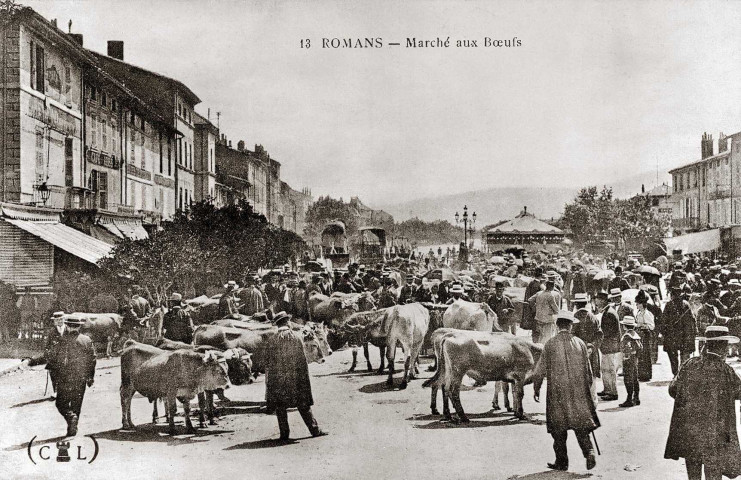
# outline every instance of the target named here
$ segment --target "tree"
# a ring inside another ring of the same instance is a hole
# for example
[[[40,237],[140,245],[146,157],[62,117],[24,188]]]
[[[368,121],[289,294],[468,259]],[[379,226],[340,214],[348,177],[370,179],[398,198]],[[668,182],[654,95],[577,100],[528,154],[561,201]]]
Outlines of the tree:
[[[624,249],[628,244],[637,245],[641,250],[656,242],[665,235],[668,227],[668,218],[655,215],[651,209],[651,198],[645,195],[638,195],[628,200],[614,199],[612,189],[605,186],[599,191],[595,185],[581,189],[573,201],[564,206],[564,212],[558,226],[570,229],[577,241],[582,244],[591,240],[617,240]]]
[[[192,288],[203,292],[206,286],[221,284],[232,278],[239,281],[249,272],[254,272],[260,268],[277,266],[292,261],[306,248],[302,239],[297,235],[269,224],[263,215],[256,214],[247,202],[243,201],[219,209],[207,201],[193,204],[187,212],[176,215],[172,222],[165,222],[162,229],[153,233],[149,239],[137,241],[125,240],[116,246],[112,256],[102,260],[100,266],[103,274],[138,284],[148,290],[156,301],[163,300],[174,287],[183,292]]]

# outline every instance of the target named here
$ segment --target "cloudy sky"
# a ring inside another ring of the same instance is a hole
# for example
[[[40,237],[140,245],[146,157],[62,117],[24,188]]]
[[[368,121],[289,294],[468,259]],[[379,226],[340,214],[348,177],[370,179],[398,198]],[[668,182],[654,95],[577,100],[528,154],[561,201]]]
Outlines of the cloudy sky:
[[[72,18],[72,31],[84,34],[86,47],[105,53],[106,39],[124,40],[126,61],[180,79],[201,97],[200,113],[221,111],[221,129],[230,139],[262,144],[283,165],[282,175],[295,189],[310,185],[314,195],[359,196],[372,205],[501,186],[579,186],[603,183],[659,167],[662,171],[699,157],[701,132],[730,134],[741,130],[741,2],[577,1],[483,2],[214,1],[156,0],[19,0],[65,27]],[[406,38],[476,39],[479,48],[405,48]],[[341,38],[383,38],[382,49],[321,49],[322,38]],[[522,40],[520,48],[483,48],[483,38]],[[300,49],[300,39],[311,39],[311,49]]]

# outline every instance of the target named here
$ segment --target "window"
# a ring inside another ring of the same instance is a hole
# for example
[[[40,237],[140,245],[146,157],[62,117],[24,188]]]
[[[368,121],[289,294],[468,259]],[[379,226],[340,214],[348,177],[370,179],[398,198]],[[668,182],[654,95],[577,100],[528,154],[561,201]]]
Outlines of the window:
[[[92,170],[90,180],[90,188],[94,193],[94,202],[96,207],[102,209],[107,209],[107,173],[95,170]]]
[[[183,158],[182,143],[183,143],[181,138],[178,138],[177,150],[178,162],[180,164],[182,164],[183,160]]]
[[[102,149],[107,151],[108,149],[108,128],[107,123],[105,119],[101,119],[101,121]]]
[[[91,115],[90,125],[91,131],[91,144],[93,148],[98,148],[98,141],[97,143],[98,135],[97,131],[98,127],[98,120],[96,115]]]
[[[118,110],[118,105],[116,100],[114,99],[112,100],[111,101],[111,107],[112,111],[117,112]]]
[[[168,168],[168,176],[172,176],[172,162],[171,155],[172,157],[171,147],[169,139],[168,140],[167,152]]]
[[[40,92],[45,94],[45,58],[44,49],[39,45],[31,41],[31,87]]]
[[[110,137],[111,151],[114,155],[118,153],[117,148],[117,125],[115,122],[111,122],[111,124],[110,128],[111,132]]]
[[[73,186],[73,139],[70,137],[65,137],[65,186],[69,187]]]
[[[162,136],[160,131],[158,139],[159,139],[159,173],[162,174],[164,165],[163,151]]]
[[[183,191],[182,187],[180,187],[179,192],[179,200],[178,198],[179,209],[182,210],[183,208]]]
[[[136,131],[132,130],[131,129],[130,142],[130,156],[129,161],[130,163],[134,164],[136,159],[135,151],[136,137]]]
[[[104,92],[102,92],[101,95],[101,105],[105,107],[109,106],[108,105],[107,98],[107,94]]]

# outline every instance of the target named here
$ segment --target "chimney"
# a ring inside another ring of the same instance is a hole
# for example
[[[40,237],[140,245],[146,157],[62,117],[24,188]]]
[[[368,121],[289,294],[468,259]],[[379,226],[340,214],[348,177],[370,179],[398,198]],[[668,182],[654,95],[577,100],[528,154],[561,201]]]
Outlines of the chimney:
[[[56,18],[51,20],[51,23],[53,27],[58,28],[57,20]]]
[[[243,140],[239,140],[241,141],[238,141],[237,146],[238,151],[240,151],[240,152],[244,151],[245,146],[245,142]]]
[[[122,61],[124,60],[124,41],[109,40],[107,43],[107,55],[112,58]]]
[[[232,142],[230,139],[228,142],[228,147],[231,148],[232,148]]]
[[[718,146],[718,152],[719,154],[728,150],[728,137],[722,132],[719,133]]]
[[[713,156],[713,140],[712,135],[709,135],[705,132],[702,137],[701,144],[701,154],[702,154],[701,158],[704,159]]]
[[[83,34],[69,33],[70,38],[81,47],[83,46]]]
[[[645,184],[642,184],[641,191],[642,194],[645,193]]]
[[[527,215],[527,206],[524,206],[523,209],[523,214],[526,215]]]

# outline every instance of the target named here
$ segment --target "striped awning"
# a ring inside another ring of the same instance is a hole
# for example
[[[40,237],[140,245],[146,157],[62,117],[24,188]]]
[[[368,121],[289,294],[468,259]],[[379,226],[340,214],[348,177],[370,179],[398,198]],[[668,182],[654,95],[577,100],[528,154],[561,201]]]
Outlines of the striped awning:
[[[79,258],[94,264],[110,254],[113,246],[107,243],[92,237],[59,222],[38,221],[5,218],[3,219],[9,223]]]

